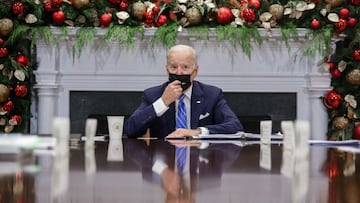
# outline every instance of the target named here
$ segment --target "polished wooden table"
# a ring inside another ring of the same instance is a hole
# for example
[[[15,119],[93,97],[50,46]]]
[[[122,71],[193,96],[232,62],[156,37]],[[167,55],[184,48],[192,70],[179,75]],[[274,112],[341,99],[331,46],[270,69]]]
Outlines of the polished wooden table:
[[[322,146],[311,146],[309,156],[295,156],[292,150],[283,150],[282,143],[273,143],[269,145],[236,141],[206,141],[202,142],[194,141],[178,141],[174,144],[164,140],[154,139],[149,140],[123,139],[122,140],[96,141],[94,147],[85,147],[83,142],[71,142],[69,155],[55,155],[51,152],[35,151],[33,163],[36,167],[29,167],[25,164],[13,172],[0,172],[0,201],[5,203],[20,202],[49,203],[54,202],[79,203],[92,202],[96,203],[137,202],[145,203],[174,202],[214,202],[218,203],[233,202],[258,203],[262,202],[287,203],[293,202],[316,203],[360,202],[360,180],[359,163],[358,154]],[[186,178],[178,175],[175,168],[175,145],[187,146],[190,159]],[[160,168],[154,167],[155,163],[162,163]]]

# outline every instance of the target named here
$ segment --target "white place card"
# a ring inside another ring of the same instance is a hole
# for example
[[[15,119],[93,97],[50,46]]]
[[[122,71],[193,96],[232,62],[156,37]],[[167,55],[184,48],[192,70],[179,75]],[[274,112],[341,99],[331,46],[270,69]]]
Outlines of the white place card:
[[[282,159],[281,168],[280,170],[281,174],[289,178],[292,178],[294,174],[295,161],[294,150],[292,149],[284,149],[282,155]]]
[[[261,144],[270,144],[271,142],[272,123],[271,119],[266,121],[260,121],[260,140]]]
[[[97,126],[97,119],[93,119],[90,118],[86,119],[85,128],[85,138],[86,136],[85,147],[87,147],[85,148],[94,147],[94,139],[96,134]]]
[[[310,125],[308,121],[295,121],[295,136],[296,134],[295,143],[295,155],[296,157],[307,158],[309,154],[309,145],[310,129]]]
[[[123,134],[124,116],[107,116],[108,126],[109,134],[109,138],[112,139],[119,139],[121,138]]]
[[[90,147],[85,149],[85,171],[86,175],[90,176],[91,175],[95,174],[96,170],[96,166],[95,151],[93,147]]]
[[[70,127],[70,123],[69,118],[59,117],[55,118],[54,118],[52,126],[52,134],[56,139],[55,153],[58,155],[68,155],[69,151],[69,145]]]
[[[260,156],[259,163],[260,167],[267,170],[271,170],[272,166],[271,157],[271,145],[267,144],[261,144],[260,147]]]
[[[295,145],[295,130],[293,121],[282,121],[281,124],[281,130],[283,134],[283,145],[284,149],[294,149]]]
[[[110,137],[109,141],[107,155],[107,161],[122,161],[124,160],[124,156],[123,147],[122,139],[111,139]]]

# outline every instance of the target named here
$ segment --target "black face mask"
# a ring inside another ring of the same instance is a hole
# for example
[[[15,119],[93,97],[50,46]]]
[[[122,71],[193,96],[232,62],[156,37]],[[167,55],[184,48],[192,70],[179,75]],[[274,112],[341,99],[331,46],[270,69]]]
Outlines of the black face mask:
[[[179,80],[181,82],[181,86],[183,90],[183,91],[190,87],[191,85],[190,78],[190,74],[186,75],[179,75],[173,74],[169,74],[169,82],[174,82],[172,81]]]

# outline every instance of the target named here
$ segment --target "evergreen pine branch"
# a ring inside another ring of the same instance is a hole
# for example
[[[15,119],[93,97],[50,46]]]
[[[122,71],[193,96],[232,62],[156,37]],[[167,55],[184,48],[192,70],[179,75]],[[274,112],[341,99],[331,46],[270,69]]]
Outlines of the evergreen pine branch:
[[[55,37],[53,33],[50,28],[51,27],[45,26],[41,26],[39,27],[33,28],[33,31],[40,35],[46,44],[51,46],[54,45],[55,41]],[[36,40],[37,39],[33,38],[32,40]],[[34,33],[34,37],[35,36],[35,33]]]
[[[170,47],[176,44],[177,31],[178,25],[175,23],[170,23],[159,27],[155,32],[150,42],[151,46],[154,47],[157,43],[162,42],[163,46],[166,47]]]
[[[63,39],[67,39],[66,38],[68,35],[68,30],[67,26],[62,26],[61,28],[60,26],[61,32],[61,36]]]
[[[29,30],[29,27],[25,25],[20,25],[16,26],[14,30],[12,32],[5,44],[7,46],[13,46],[17,44],[19,39]]]
[[[257,27],[253,26],[249,27],[248,26],[248,31],[251,33],[249,33],[250,35],[255,41],[259,46],[261,46],[263,38],[262,37],[260,34],[260,33]]]
[[[115,26],[110,26],[107,32],[103,38],[104,45],[115,39],[119,42],[119,48],[121,49],[126,47],[127,46],[133,48],[134,48],[134,43],[133,38],[135,37],[137,29],[129,26],[117,25],[113,25]]]
[[[95,28],[93,27],[83,27],[79,29],[78,29],[76,33],[76,37],[75,50],[77,50],[78,55],[80,55],[82,51],[82,50],[86,44],[87,44],[91,45],[93,41],[95,34]]]
[[[291,47],[289,43],[289,40],[291,37],[295,39],[296,40],[298,40],[299,35],[298,34],[296,25],[292,23],[286,23],[280,27],[280,31],[282,36],[283,41],[284,41],[289,53],[291,52]]]
[[[203,40],[207,41],[209,37],[209,33],[210,29],[209,26],[195,26],[187,28],[187,30],[191,35],[196,37],[202,40]]]
[[[250,60],[251,58],[251,50],[252,48],[251,43],[251,39],[250,41],[251,36],[249,32],[247,27],[241,27],[239,28],[238,29],[238,35],[243,52],[247,55]]]
[[[217,41],[219,41],[220,42],[225,40],[226,38],[226,33],[225,26],[219,25],[220,26],[216,26],[216,35]]]
[[[325,56],[330,49],[331,48],[332,30],[331,28],[323,28],[322,30],[312,31],[314,30],[309,30],[306,35],[306,36],[309,40],[309,44],[308,42],[306,49],[305,47],[304,55],[310,57],[314,57],[318,52],[321,56]]]

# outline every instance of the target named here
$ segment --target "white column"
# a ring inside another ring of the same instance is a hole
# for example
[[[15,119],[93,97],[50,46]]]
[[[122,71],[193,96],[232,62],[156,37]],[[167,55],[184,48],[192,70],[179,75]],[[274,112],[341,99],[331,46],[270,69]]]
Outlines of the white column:
[[[45,43],[42,39],[38,39],[36,44],[37,46],[37,53],[39,64],[38,68],[35,72],[37,82],[33,89],[37,92],[38,99],[37,97],[36,111],[38,112],[32,114],[38,115],[35,119],[37,123],[37,128],[35,132],[32,129],[32,133],[47,134],[51,134],[51,125],[53,118],[57,116],[56,108],[57,104],[58,84],[57,79],[58,75],[57,66],[59,58],[58,50],[57,46],[51,46]]]
[[[37,133],[42,134],[51,134],[52,127],[51,124],[53,119],[56,115],[56,108],[57,90],[56,86],[38,86],[36,87],[38,94],[38,105],[39,107],[38,112]]]
[[[311,116],[310,120],[311,128],[311,139],[326,139],[326,134],[328,130],[328,117],[325,106],[324,106],[321,98],[330,88],[330,78],[328,72],[323,74],[308,74],[309,83],[308,88],[310,100],[310,106]]]

